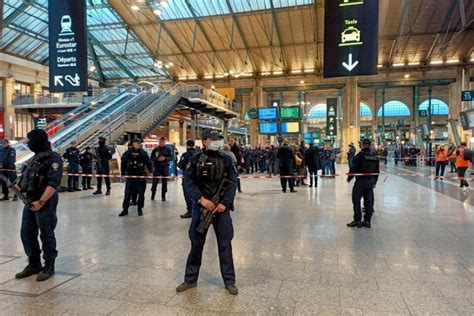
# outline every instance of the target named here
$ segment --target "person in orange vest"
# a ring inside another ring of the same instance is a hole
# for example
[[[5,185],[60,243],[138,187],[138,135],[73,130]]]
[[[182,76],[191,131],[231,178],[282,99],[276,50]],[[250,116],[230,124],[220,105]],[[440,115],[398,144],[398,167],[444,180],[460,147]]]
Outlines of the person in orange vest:
[[[444,175],[446,163],[448,159],[448,154],[446,149],[445,151],[444,145],[441,145],[437,148],[436,153],[436,173],[435,180],[440,179],[440,180],[444,180]]]
[[[455,173],[457,172],[456,165],[456,148],[454,144],[451,144],[448,150],[448,157],[450,165],[451,168],[449,173]]]
[[[471,155],[470,150],[466,148],[466,142],[462,142],[460,147],[456,150],[456,164],[458,176],[460,179],[460,190],[461,188],[464,192],[465,191],[469,188],[469,184],[468,183],[465,179],[465,174],[469,166],[469,162],[471,161]]]

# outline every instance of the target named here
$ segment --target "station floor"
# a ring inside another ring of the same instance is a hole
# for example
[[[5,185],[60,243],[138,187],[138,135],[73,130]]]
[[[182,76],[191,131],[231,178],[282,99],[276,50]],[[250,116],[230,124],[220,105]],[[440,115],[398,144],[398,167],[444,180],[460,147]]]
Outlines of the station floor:
[[[350,229],[345,226],[352,219],[351,190],[344,177],[321,179],[319,189],[299,187],[296,194],[281,194],[278,179],[242,179],[244,193],[238,195],[234,214],[235,236],[233,245],[239,295],[234,297],[225,292],[220,276],[214,232],[209,233],[198,287],[177,295],[174,288],[183,280],[184,267],[190,244],[187,235],[189,221],[178,218],[185,208],[180,183],[171,183],[168,202],[150,201],[148,191],[144,217],[136,217],[133,208],[128,218],[118,218],[124,186],[115,183],[111,196],[93,197],[90,192],[61,193],[57,234],[60,254],[57,262],[55,278],[39,284],[34,279],[14,280],[14,274],[24,267],[25,259],[19,235],[21,204],[9,201],[0,203],[0,315],[212,315],[217,314],[304,315],[369,315],[474,314],[474,210],[473,191],[461,192],[457,189],[457,180],[448,179],[438,182],[422,176],[432,171],[425,168],[412,168],[389,166],[387,172],[410,174],[382,176],[376,191],[375,213],[372,229]],[[345,166],[339,166],[339,172],[345,172]]]

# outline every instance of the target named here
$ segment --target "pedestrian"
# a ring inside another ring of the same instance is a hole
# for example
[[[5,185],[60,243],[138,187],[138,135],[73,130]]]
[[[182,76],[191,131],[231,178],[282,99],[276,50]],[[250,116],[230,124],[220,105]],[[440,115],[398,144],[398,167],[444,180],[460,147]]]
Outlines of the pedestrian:
[[[158,183],[161,181],[162,185],[161,192],[162,201],[166,201],[167,186],[169,174],[170,163],[173,159],[170,149],[166,146],[166,142],[164,137],[160,137],[158,146],[154,148],[151,154],[151,158],[153,165],[153,179],[151,191],[151,201],[155,200],[155,197]]]
[[[142,147],[142,143],[141,139],[133,139],[132,148],[123,154],[121,160],[121,173],[126,179],[124,198],[122,206],[122,210],[118,217],[127,216],[133,193],[136,192],[137,196],[137,210],[138,216],[143,216],[144,201],[145,201],[146,182],[147,171],[152,174],[152,164],[148,155]]]
[[[441,145],[437,148],[436,153],[436,173],[435,180],[440,179],[440,180],[444,180],[444,176],[445,168],[448,158],[447,150],[445,150],[444,145]]]
[[[79,173],[80,159],[80,152],[75,141],[71,141],[69,149],[68,147],[62,157],[67,160],[68,164],[67,170],[68,174],[68,192],[82,191],[79,187],[79,176],[76,175]]]
[[[456,163],[456,148],[454,144],[451,144],[449,149],[448,152],[448,156],[450,167],[450,173],[455,173],[457,172]]]
[[[304,181],[306,175],[306,171],[304,165],[304,156],[303,156],[299,145],[295,145],[294,147],[295,159],[295,164],[297,177],[295,179],[295,183],[298,188],[300,184],[304,186],[308,185]]]
[[[0,173],[6,177],[11,183],[15,183],[17,178],[15,162],[16,162],[16,150],[12,147],[11,147],[8,139],[4,139],[3,143],[2,160],[0,167],[2,170]],[[1,184],[2,186],[2,192],[3,196],[0,201],[4,201],[9,200],[9,188],[7,184],[3,180]],[[15,194],[13,197],[13,201],[17,201],[18,198]]]
[[[82,184],[83,190],[89,190],[94,188],[91,185],[92,177],[91,175],[93,171],[93,164],[94,156],[92,152],[92,148],[88,146],[80,156],[80,163],[82,170]]]
[[[111,195],[111,183],[109,175],[110,173],[110,167],[109,162],[112,158],[112,153],[106,145],[106,139],[103,137],[99,137],[98,143],[98,147],[96,147],[95,152],[96,165],[97,179],[97,190],[92,194],[97,195],[102,194],[102,181],[103,177],[105,178],[106,188],[106,195]]]
[[[347,154],[347,161],[348,159],[349,169],[354,158],[356,153],[356,149],[353,143],[351,143],[350,142],[349,147]]]
[[[276,153],[275,152],[275,147],[273,144],[268,148],[266,156],[268,168],[268,174],[269,176],[276,175],[275,164]]]
[[[458,176],[460,179],[460,188],[464,191],[468,190],[469,186],[469,185],[465,178],[465,175],[472,157],[472,154],[470,150],[466,148],[466,142],[462,142],[461,144],[456,151],[456,165]]]
[[[294,186],[293,170],[295,166],[295,159],[293,151],[288,145],[287,140],[283,140],[283,144],[278,150],[276,156],[279,162],[280,178],[281,185],[283,194],[287,192],[287,183],[289,186],[291,193],[295,193]]]
[[[16,189],[25,194],[27,199],[33,202],[25,206],[23,210],[21,229],[21,238],[25,252],[28,257],[28,264],[22,272],[16,274],[15,279],[23,279],[38,274],[36,280],[40,282],[48,279],[54,275],[55,271],[55,261],[58,254],[56,247],[55,229],[57,224],[57,215],[58,195],[57,191],[60,186],[62,174],[62,167],[63,163],[61,157],[58,153],[52,151],[47,133],[43,130],[39,129],[34,129],[27,134],[28,141],[27,146],[35,154],[23,170],[17,185]],[[41,262],[41,252],[43,251],[44,267]],[[41,249],[38,239],[38,233],[40,236],[42,247]]]
[[[310,141],[309,148],[305,151],[304,162],[308,169],[310,180],[310,182],[309,187],[313,187],[313,182],[315,187],[319,186],[318,185],[318,170],[322,169],[319,148],[314,146],[315,145],[311,142]]]
[[[202,211],[213,213],[212,221],[217,241],[221,274],[227,291],[233,295],[238,295],[238,289],[235,284],[235,273],[231,243],[234,233],[230,212],[233,208],[237,184],[237,174],[230,157],[220,152],[224,142],[222,134],[217,131],[205,130],[202,135],[203,151],[194,157],[185,172],[185,185],[193,199],[192,219],[189,231],[189,235],[191,242],[191,250],[188,256],[184,281],[176,288],[176,292],[182,292],[197,286],[198,277],[202,261],[203,248],[206,240],[207,230],[199,233],[198,229],[203,215]],[[224,180],[228,185],[224,186]]]
[[[238,176],[237,179],[237,188],[239,193],[242,193],[241,184],[241,183],[237,167],[238,165],[238,160],[235,155],[231,150],[231,149],[230,145],[226,144],[225,144],[222,149],[224,154],[230,157],[235,168],[235,170]]]
[[[186,167],[190,165],[190,162],[197,153],[195,146],[195,141],[191,139],[186,142],[187,151],[181,155],[180,161],[178,163],[178,168],[182,170],[184,175]],[[187,218],[191,218],[192,214],[193,201],[187,189],[184,185],[184,178],[182,182],[183,192],[186,204],[186,212],[179,216],[184,219]]]
[[[374,197],[374,189],[378,181],[379,167],[379,161],[376,155],[370,150],[371,142],[368,138],[362,141],[362,150],[355,156],[349,172],[350,174],[373,173],[374,175],[355,176],[356,180],[352,192],[352,197],[354,216],[353,221],[346,226],[350,227],[362,227],[371,228],[371,218],[373,213]],[[361,198],[364,198],[364,208],[365,210],[363,223],[362,220]],[[349,184],[354,177],[354,176],[349,174],[347,181]]]

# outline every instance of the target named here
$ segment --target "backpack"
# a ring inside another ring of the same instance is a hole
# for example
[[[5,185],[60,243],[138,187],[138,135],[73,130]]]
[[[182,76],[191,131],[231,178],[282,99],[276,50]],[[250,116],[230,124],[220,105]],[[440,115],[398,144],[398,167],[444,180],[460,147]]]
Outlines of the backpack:
[[[472,151],[466,148],[465,147],[463,155],[463,159],[467,161],[472,161]]]

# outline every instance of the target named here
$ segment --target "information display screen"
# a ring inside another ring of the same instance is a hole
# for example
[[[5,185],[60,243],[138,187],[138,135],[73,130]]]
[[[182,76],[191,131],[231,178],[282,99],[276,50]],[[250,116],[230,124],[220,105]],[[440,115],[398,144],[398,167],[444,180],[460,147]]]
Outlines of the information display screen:
[[[460,118],[462,126],[464,130],[468,130],[474,128],[474,110],[469,110],[460,113]]]
[[[282,122],[281,125],[281,132],[284,134],[296,133],[300,133],[300,123],[298,122]]]
[[[259,133],[262,134],[270,135],[277,134],[278,132],[278,126],[276,122],[259,122]]]
[[[281,107],[280,110],[280,118],[283,120],[299,120],[300,118],[300,107],[298,106],[292,106],[290,107]]]
[[[276,120],[277,118],[277,108],[259,108],[258,111],[258,119],[261,120]]]

